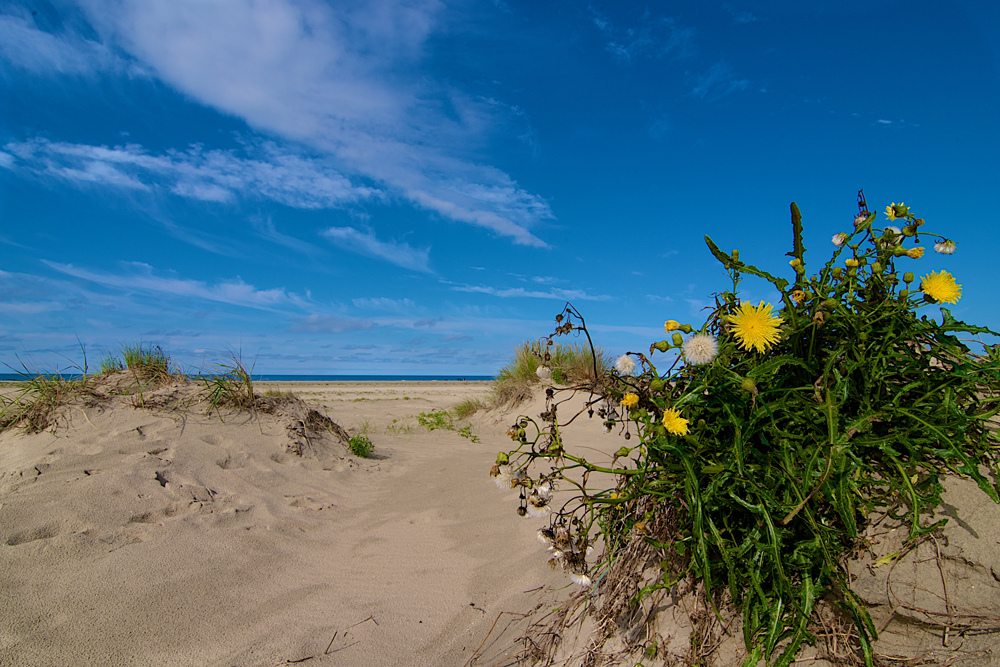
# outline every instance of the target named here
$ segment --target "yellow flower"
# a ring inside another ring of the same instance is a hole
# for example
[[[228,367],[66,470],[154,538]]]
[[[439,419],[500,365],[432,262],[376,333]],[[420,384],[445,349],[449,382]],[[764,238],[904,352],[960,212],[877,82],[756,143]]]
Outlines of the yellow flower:
[[[894,202],[886,208],[886,214],[889,220],[894,220],[904,218],[908,215],[909,209],[902,201],[898,206]]]
[[[664,329],[667,333],[678,330],[680,327],[680,323],[674,320],[667,320],[664,325]]]
[[[936,272],[932,272],[922,278],[921,289],[925,295],[939,303],[956,303],[961,296],[961,285],[957,284],[953,276],[946,271]]]
[[[850,258],[852,259],[849,259],[845,260],[845,265],[849,268],[854,268],[858,267],[859,263],[856,259]]]
[[[792,268],[798,273],[804,272],[804,266],[803,261],[797,258],[793,258],[789,263]]]
[[[635,407],[638,403],[639,399],[638,395],[634,393],[626,393],[621,400],[621,405],[628,409]]]
[[[681,417],[680,412],[672,408],[667,408],[664,412],[662,421],[664,426],[669,433],[676,435],[684,435],[688,433],[688,420]]]
[[[907,256],[914,259],[918,259],[922,257],[924,253],[924,247],[915,247],[907,251]]]
[[[732,319],[734,332],[741,348],[745,350],[755,349],[759,352],[765,352],[781,338],[777,328],[783,323],[782,318],[772,315],[772,304],[761,302],[758,306],[753,306],[746,303],[741,303]]]

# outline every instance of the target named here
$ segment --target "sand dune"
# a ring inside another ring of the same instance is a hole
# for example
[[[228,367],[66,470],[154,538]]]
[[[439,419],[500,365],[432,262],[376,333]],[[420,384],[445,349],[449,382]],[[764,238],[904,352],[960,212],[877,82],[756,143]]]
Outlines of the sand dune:
[[[527,590],[569,583],[544,565],[532,522],[520,519],[487,474],[497,449],[509,445],[502,426],[476,425],[477,443],[450,430],[426,431],[413,417],[489,391],[485,384],[439,383],[295,385],[306,404],[324,411],[348,429],[368,428],[376,447],[374,459],[355,458],[332,436],[311,433],[313,450],[297,457],[287,415],[206,415],[197,407],[166,412],[135,409],[120,401],[100,407],[72,406],[56,431],[28,436],[10,431],[0,438],[0,593],[5,611],[0,622],[0,663],[7,665],[272,665],[313,657],[313,663],[372,665],[463,664],[473,655],[500,611],[522,609]]]

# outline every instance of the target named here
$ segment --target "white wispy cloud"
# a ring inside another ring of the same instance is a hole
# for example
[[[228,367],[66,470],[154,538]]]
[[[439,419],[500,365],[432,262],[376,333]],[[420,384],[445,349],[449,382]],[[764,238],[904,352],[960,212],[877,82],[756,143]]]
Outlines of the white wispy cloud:
[[[330,227],[321,234],[346,250],[370,257],[383,260],[407,269],[424,272],[431,272],[429,265],[429,248],[420,249],[414,248],[406,244],[393,241],[380,241],[375,235],[374,230],[368,229],[363,232],[351,227]]]
[[[89,75],[102,71],[123,72],[133,75],[145,75],[143,69],[118,54],[101,42],[89,39],[70,31],[65,31],[58,34],[44,31],[37,28],[27,11],[20,15],[13,13],[0,14],[0,57],[12,65],[42,75],[54,74]]]
[[[730,66],[725,61],[720,61],[711,66],[708,72],[698,77],[696,85],[690,92],[690,96],[711,101],[719,99],[737,91],[746,90],[750,84],[749,80],[742,78],[735,74]]]
[[[182,197],[212,202],[226,203],[241,198],[264,198],[292,207],[303,209],[329,208],[381,195],[376,189],[363,185],[357,185],[324,161],[283,150],[271,141],[258,146],[246,145],[243,156],[232,150],[205,150],[202,146],[194,145],[183,151],[173,150],[159,154],[152,154],[139,145],[129,144],[113,147],[50,141],[42,137],[25,141],[8,143],[3,147],[12,157],[10,168],[25,171],[43,177],[55,177],[79,184],[97,184],[143,190],[163,189]]]
[[[212,284],[196,280],[158,276],[150,265],[139,262],[125,262],[125,272],[117,274],[96,271],[42,259],[45,265],[63,274],[126,292],[141,292],[197,299],[257,309],[282,311],[292,309],[301,310],[310,308],[307,300],[281,288],[259,289],[237,278]]]
[[[425,65],[429,38],[443,28],[444,4],[436,0],[385,0],[326,4],[309,0],[262,0],[258,2],[208,3],[196,0],[151,3],[146,0],[78,0],[101,39],[101,48],[125,53],[178,91],[221,112],[244,119],[255,129],[307,145],[332,157],[343,175],[363,178],[418,207],[453,220],[484,227],[519,244],[541,247],[547,245],[530,229],[553,217],[547,201],[514,183],[508,174],[480,162],[477,151],[500,128],[508,128],[510,110],[490,100],[469,95],[434,77]],[[225,198],[226,184],[208,180],[178,185],[178,194],[210,200]],[[32,37],[59,40],[65,45],[78,37],[64,34]],[[95,55],[91,67],[103,67]]]
[[[356,308],[394,313],[411,313],[418,308],[417,304],[408,298],[396,299],[385,297],[367,297],[352,299],[352,303]]]
[[[592,22],[605,37],[609,39],[605,46],[606,50],[614,59],[624,63],[629,63],[642,57],[659,58],[669,55],[683,58],[692,55],[692,44],[697,32],[692,28],[680,25],[671,17],[654,16],[646,9],[634,27],[621,27],[613,23],[603,12],[592,6],[587,7]]]
[[[375,325],[371,321],[354,318],[331,316],[313,314],[306,317],[297,319],[293,321],[292,331],[302,333],[342,333],[370,329]]]
[[[570,301],[580,301],[584,300],[593,301],[606,301],[613,298],[607,295],[592,295],[580,290],[570,290],[555,288],[545,291],[531,290],[523,288],[506,288],[502,289],[489,286],[475,285],[456,285],[451,288],[459,292],[481,293],[503,298],[533,298],[552,299]]]
[[[749,10],[741,9],[735,7],[730,3],[725,3],[723,8],[732,18],[736,23],[744,24],[762,20],[762,19]]]

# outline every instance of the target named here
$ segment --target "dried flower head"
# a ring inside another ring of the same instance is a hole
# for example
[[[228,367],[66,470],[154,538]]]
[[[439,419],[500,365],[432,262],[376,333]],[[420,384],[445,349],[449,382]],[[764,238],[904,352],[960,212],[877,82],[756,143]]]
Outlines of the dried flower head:
[[[623,354],[616,359],[615,363],[615,367],[619,374],[626,376],[631,375],[635,369],[635,363],[627,354]]]
[[[735,335],[741,348],[748,351],[752,348],[762,353],[778,342],[780,335],[778,329],[783,322],[782,318],[772,314],[772,306],[768,303],[761,302],[757,307],[742,302],[731,319]]]
[[[935,243],[934,250],[939,253],[946,254],[953,254],[956,249],[956,243],[950,240],[944,240],[939,242]]]
[[[549,367],[544,365],[540,365],[536,370],[536,374],[539,379],[546,380],[551,378],[552,373]]]
[[[832,243],[837,247],[841,247],[847,241],[849,237],[846,233],[838,233],[833,235],[832,239]]]
[[[957,284],[954,277],[946,271],[932,272],[922,278],[921,289],[926,296],[939,303],[956,303],[961,296],[961,285]]]
[[[904,237],[901,230],[897,226],[888,225],[884,230],[877,242],[878,246],[884,248],[902,243]]]
[[[500,489],[505,490],[509,490],[513,487],[512,483],[514,476],[510,465],[495,466],[496,475],[493,475],[495,485]]]
[[[549,504],[552,498],[552,488],[549,482],[542,482],[532,488],[526,499],[526,508],[529,515],[536,518],[541,518],[547,516],[551,513],[551,508]]]
[[[924,247],[913,247],[906,252],[907,256],[914,259],[918,259],[922,257],[924,253]]]
[[[683,346],[683,350],[686,360],[693,364],[706,364],[711,362],[716,357],[718,350],[718,344],[715,338],[708,334],[696,334],[688,339]]]

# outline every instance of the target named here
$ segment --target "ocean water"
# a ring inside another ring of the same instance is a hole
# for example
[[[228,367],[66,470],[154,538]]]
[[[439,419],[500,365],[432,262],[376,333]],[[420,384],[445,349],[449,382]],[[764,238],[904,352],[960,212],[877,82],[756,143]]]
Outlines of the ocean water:
[[[252,379],[256,382],[288,382],[292,381],[313,382],[387,382],[410,381],[492,381],[495,376],[479,375],[304,375],[282,374],[253,374]],[[35,376],[8,373],[0,375],[0,381],[21,381]],[[80,374],[67,373],[60,376],[70,380],[81,378]]]

